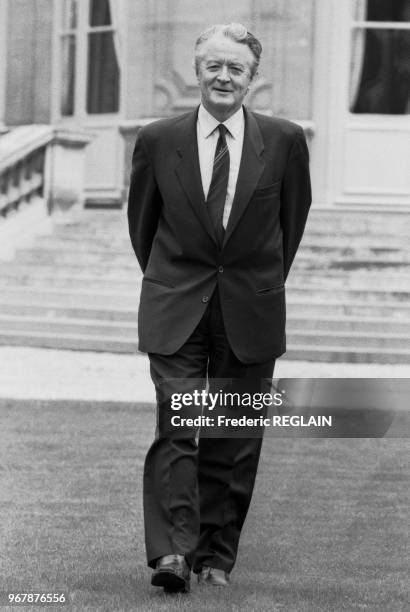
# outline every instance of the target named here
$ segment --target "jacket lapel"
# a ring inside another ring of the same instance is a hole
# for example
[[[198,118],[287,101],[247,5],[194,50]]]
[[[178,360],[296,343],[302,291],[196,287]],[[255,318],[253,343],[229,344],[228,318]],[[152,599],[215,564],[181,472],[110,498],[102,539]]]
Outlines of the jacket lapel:
[[[264,146],[261,134],[256,120],[250,112],[244,106],[245,124],[245,129],[242,154],[234,198],[230,215],[224,238],[223,246],[225,246],[230,237],[247,207],[257,184],[264,169],[265,163],[262,157]]]
[[[175,170],[181,185],[185,192],[200,221],[215,243],[216,237],[207,208],[203,191],[199,163],[197,137],[197,120],[198,108],[187,116],[184,125],[179,127],[177,152],[180,160]]]
[[[248,205],[257,184],[264,169],[265,165],[262,155],[264,148],[262,137],[256,120],[250,112],[244,106],[245,125],[244,139],[241,160],[232,208],[225,234],[223,244],[225,246]],[[203,191],[199,164],[196,126],[198,109],[188,114],[183,125],[179,127],[177,152],[180,159],[175,170],[181,185],[185,192],[202,225],[217,245],[217,240],[207,208]]]

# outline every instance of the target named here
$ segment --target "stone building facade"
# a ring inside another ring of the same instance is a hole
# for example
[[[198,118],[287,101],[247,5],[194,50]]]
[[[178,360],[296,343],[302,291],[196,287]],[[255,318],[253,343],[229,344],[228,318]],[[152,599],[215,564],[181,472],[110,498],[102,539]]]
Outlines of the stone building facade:
[[[45,124],[83,130],[92,136],[85,158],[85,198],[88,203],[106,205],[123,202],[126,193],[132,147],[138,127],[156,118],[177,114],[193,108],[200,100],[192,64],[193,44],[198,34],[211,23],[242,22],[259,37],[264,47],[259,74],[246,100],[250,107],[261,112],[288,118],[301,124],[306,131],[311,152],[314,206],[403,210],[410,209],[410,107],[409,94],[410,72],[410,0],[396,0],[392,3],[379,0],[211,0],[202,3],[191,0],[0,0],[0,54],[6,59],[0,66],[0,125]]]

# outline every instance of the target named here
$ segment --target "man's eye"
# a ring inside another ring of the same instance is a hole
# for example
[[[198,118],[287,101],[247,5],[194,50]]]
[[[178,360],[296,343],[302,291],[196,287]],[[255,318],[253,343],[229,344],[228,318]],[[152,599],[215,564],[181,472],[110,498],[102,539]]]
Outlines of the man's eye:
[[[242,74],[243,70],[242,68],[238,67],[231,67],[230,70],[232,73],[237,75]]]
[[[214,71],[219,69],[219,66],[215,65],[210,65],[209,67],[208,65],[208,70],[210,70]]]

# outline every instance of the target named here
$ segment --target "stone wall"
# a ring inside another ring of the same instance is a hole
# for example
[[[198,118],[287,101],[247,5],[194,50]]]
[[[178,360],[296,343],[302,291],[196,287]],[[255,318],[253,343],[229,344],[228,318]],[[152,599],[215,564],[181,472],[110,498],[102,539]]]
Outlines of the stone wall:
[[[237,0],[233,9],[233,3],[222,0],[209,0],[203,3],[195,3],[195,11],[191,0],[150,0],[143,2],[128,2],[127,62],[126,119],[132,119],[176,114],[193,107],[199,100],[197,84],[193,68],[193,50],[195,39],[205,28],[215,23],[241,22],[261,40],[263,47],[259,76],[253,84],[247,101],[252,108],[263,112],[300,120],[311,118],[314,0]]]
[[[6,125],[17,125],[35,123],[46,123],[50,121],[52,39],[52,0],[9,0],[7,6],[7,65],[6,88],[5,119]]]

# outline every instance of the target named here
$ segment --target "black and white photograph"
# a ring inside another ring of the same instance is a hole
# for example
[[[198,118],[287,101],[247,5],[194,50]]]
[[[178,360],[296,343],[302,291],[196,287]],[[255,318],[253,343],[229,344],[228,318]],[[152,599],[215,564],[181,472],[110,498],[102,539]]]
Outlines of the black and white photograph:
[[[410,0],[0,0],[0,610],[260,612],[406,612],[410,599]]]

